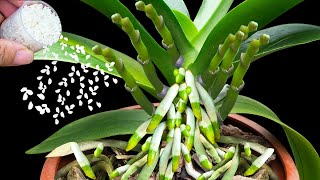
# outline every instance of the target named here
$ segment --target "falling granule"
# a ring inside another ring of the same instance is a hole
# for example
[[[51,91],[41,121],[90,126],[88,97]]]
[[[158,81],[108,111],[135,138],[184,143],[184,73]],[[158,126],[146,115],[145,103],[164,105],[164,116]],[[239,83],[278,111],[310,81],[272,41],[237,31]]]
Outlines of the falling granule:
[[[118,79],[114,78],[113,79],[114,84],[117,84],[118,83]]]
[[[69,46],[65,43],[60,43],[60,45],[68,56],[72,57],[77,62],[81,56],[82,62],[85,58],[89,63],[71,65],[69,71],[61,76],[58,71],[59,64],[58,61],[53,61],[46,65],[40,70],[40,74],[35,78],[39,81],[37,92],[34,93],[38,96],[34,96],[30,99],[34,92],[25,87],[20,90],[23,94],[23,100],[26,101],[29,99],[28,108],[30,110],[35,109],[40,115],[49,114],[56,124],[59,124],[63,118],[74,113],[81,108],[87,108],[87,110],[92,111],[96,108],[102,108],[102,103],[97,101],[99,90],[99,84],[104,84],[107,88],[111,84],[107,81],[111,81],[115,84],[119,83],[117,79],[109,76],[105,71],[112,71],[112,67],[115,63],[109,63],[101,68],[98,64],[91,64],[90,61],[91,56],[86,54],[84,46],[79,45]],[[46,49],[46,52],[58,59],[58,54],[53,52],[49,52],[49,49]],[[60,39],[66,41],[69,39],[61,35]],[[57,100],[50,103],[52,95]],[[74,53],[70,52],[70,49],[74,49]],[[51,112],[50,108],[54,109],[56,111]],[[79,89],[78,92],[72,90],[74,89]],[[91,69],[90,67],[95,67],[95,69]],[[59,87],[55,89],[51,87]],[[50,97],[47,100],[46,96]]]

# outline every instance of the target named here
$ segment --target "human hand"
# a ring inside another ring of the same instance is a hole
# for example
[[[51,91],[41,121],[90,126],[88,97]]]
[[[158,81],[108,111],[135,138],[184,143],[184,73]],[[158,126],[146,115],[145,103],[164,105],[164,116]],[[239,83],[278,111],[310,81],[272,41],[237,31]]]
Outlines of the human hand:
[[[13,41],[2,39],[0,39],[0,66],[14,66],[28,64],[32,62],[33,58],[33,52],[26,47],[20,44]],[[0,25],[5,19],[7,17],[14,13],[24,2],[24,0],[0,0]]]

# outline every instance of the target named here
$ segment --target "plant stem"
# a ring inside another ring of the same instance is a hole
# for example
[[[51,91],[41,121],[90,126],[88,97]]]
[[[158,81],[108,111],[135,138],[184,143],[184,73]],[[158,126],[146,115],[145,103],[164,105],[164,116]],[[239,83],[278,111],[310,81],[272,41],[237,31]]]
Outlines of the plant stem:
[[[226,118],[233,107],[239,94],[239,93],[243,87],[244,84],[243,79],[246,73],[249,68],[251,61],[254,55],[258,52],[261,45],[267,44],[270,38],[267,34],[262,34],[258,40],[254,39],[251,41],[245,53],[242,53],[240,57],[240,63],[236,69],[233,75],[233,77],[231,83],[231,87],[228,91],[225,99],[220,109],[219,110],[221,118],[224,119]]]
[[[101,49],[101,47],[99,46],[95,46],[94,48],[93,46],[93,51],[98,55],[103,55],[107,62],[113,62],[115,63],[115,67],[118,72],[125,82],[125,86],[127,90],[131,93],[136,102],[149,114],[152,115],[153,111],[154,111],[154,107],[153,105],[145,95],[141,89],[140,89],[132,75],[125,67],[122,60],[121,59],[116,57],[110,48]]]
[[[148,51],[148,50],[141,38],[139,30],[136,30],[128,17],[122,18],[120,14],[116,14],[112,15],[111,20],[115,23],[121,26],[123,31],[128,35],[132,43],[138,54],[137,60],[141,63],[146,74],[148,79],[154,87],[156,91],[157,95],[161,93],[164,86],[163,84],[158,77],[155,69],[152,62],[151,63]]]
[[[145,5],[143,1],[139,1],[135,4],[138,11],[144,11],[147,17],[152,20],[152,21],[156,28],[158,32],[161,36],[163,40],[162,41],[163,45],[167,50],[169,55],[171,55],[173,65],[175,65],[176,61],[179,57],[180,55],[176,47],[171,34],[164,22],[163,17],[158,15],[157,11],[155,9],[152,4]]]

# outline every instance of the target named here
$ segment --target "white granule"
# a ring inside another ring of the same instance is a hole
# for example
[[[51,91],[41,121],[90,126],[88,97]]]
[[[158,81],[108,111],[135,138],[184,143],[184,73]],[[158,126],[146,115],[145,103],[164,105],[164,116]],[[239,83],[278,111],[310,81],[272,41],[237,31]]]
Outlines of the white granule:
[[[40,3],[32,4],[34,3],[27,3],[19,10],[5,21],[2,24],[0,32],[1,37],[19,42],[35,52],[36,52],[57,42],[60,38],[62,29],[60,20],[58,16],[52,8]]]

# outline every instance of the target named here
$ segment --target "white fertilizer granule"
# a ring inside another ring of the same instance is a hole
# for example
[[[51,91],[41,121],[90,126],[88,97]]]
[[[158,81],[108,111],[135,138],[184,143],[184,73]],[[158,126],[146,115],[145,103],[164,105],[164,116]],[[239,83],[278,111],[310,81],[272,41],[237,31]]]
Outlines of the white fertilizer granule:
[[[57,14],[52,7],[44,2],[40,1],[25,1],[27,2],[12,15],[3,22],[0,29],[0,37],[6,39],[15,41],[24,45],[33,51],[36,52],[46,47],[50,46],[58,41],[60,37],[62,29],[60,20]]]

